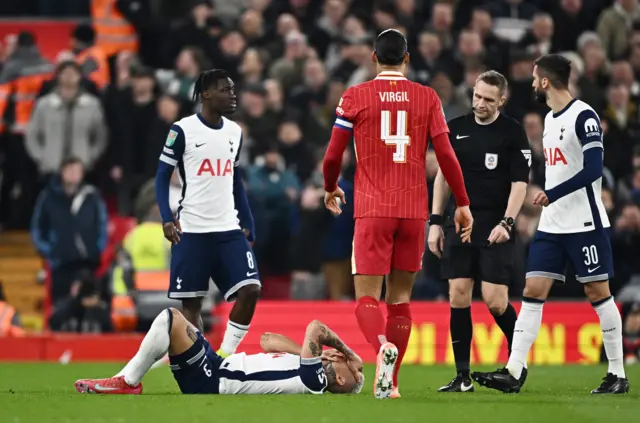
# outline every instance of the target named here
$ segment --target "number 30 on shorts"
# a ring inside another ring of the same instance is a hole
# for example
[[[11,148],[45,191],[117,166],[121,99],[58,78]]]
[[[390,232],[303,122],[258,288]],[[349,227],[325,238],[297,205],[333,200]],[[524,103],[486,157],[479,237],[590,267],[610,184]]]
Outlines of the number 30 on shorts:
[[[408,120],[406,111],[397,111],[396,128],[396,135],[391,135],[391,112],[384,110],[381,113],[381,138],[385,143],[387,145],[395,145],[396,149],[393,155],[393,161],[396,163],[406,163],[407,148],[410,144],[410,137],[407,133],[407,124]]]
[[[595,245],[590,245],[592,246],[584,246],[582,249],[583,254],[584,252],[585,258],[584,263],[588,266],[599,263],[598,262],[599,258],[598,259],[597,249]]]

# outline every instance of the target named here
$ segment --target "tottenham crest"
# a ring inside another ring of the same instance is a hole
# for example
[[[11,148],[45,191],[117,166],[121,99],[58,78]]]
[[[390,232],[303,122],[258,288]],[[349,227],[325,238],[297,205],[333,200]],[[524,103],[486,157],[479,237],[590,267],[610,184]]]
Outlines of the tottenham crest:
[[[490,170],[494,170],[497,166],[498,162],[498,154],[486,153],[485,158],[485,164],[486,168]]]

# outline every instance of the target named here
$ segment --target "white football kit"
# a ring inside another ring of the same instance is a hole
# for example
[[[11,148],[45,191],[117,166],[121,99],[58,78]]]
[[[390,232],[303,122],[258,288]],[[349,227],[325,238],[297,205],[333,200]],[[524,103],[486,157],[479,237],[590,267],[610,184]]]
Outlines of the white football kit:
[[[264,353],[248,355],[244,353],[232,354],[222,362],[218,371],[219,383],[219,394],[322,394],[327,386],[327,379],[320,357],[309,359],[303,359],[298,356],[284,353],[274,354],[268,354]]]
[[[210,279],[214,282],[226,300],[233,301],[239,289],[249,285],[260,285],[256,259],[246,236],[241,229],[239,216],[234,189],[241,193],[237,197],[244,197],[244,189],[237,168],[242,142],[242,131],[238,124],[222,116],[220,126],[214,126],[206,122],[200,114],[194,114],[173,124],[167,138],[160,159],[162,165],[177,168],[182,186],[182,196],[176,217],[182,229],[179,243],[172,245],[170,280],[168,297],[178,299],[204,297],[208,292]]]
[[[575,100],[568,108],[558,116],[554,117],[553,111],[548,113],[544,123],[543,144],[545,155],[545,190],[549,190],[568,180],[583,169],[583,152],[593,148],[603,150],[603,145],[599,119],[591,107],[580,100]],[[578,190],[563,197],[543,208],[538,230],[550,233],[572,233],[593,231],[599,219],[602,227],[609,227],[610,223],[601,196],[602,176],[589,186]],[[586,142],[581,141],[579,134],[586,138]]]
[[[189,233],[200,233],[219,232],[240,229],[239,221],[233,194],[233,176],[238,163],[239,153],[242,142],[242,132],[240,126],[234,122],[223,117],[222,124],[219,128],[212,127],[203,120],[199,114],[194,114],[175,123],[172,127],[160,158],[161,161],[178,168],[179,175],[182,186],[182,197],[178,211],[178,217],[183,231]]]
[[[531,245],[527,267],[527,277],[546,277],[561,281],[565,280],[565,269],[568,262],[572,264],[577,280],[582,283],[609,280],[613,275],[612,257],[608,231],[610,224],[601,196],[602,178],[602,171],[600,170],[594,181],[559,198],[543,208],[537,232]],[[588,155],[601,166],[603,151],[603,141],[600,119],[590,106],[580,100],[574,99],[562,111],[555,113],[549,112],[545,119],[543,142],[545,158],[545,191],[548,192],[572,179],[585,168],[585,159]]]

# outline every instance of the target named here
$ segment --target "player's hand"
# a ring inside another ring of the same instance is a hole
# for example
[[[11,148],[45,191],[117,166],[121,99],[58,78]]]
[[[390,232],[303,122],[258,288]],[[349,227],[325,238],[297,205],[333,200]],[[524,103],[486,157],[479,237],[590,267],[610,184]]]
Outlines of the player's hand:
[[[489,245],[496,243],[502,243],[508,241],[510,238],[510,233],[505,227],[500,224],[497,224],[492,231],[489,236],[488,241]]]
[[[250,231],[247,229],[242,229],[243,232],[247,238],[250,236]],[[254,243],[253,241],[248,241],[250,246],[253,247]]]
[[[347,354],[345,356],[348,366],[356,378],[358,378],[358,374],[362,372],[363,368],[363,362],[361,358],[356,354],[352,350]]]
[[[471,241],[471,236],[473,225],[473,217],[470,211],[469,205],[462,207],[458,207],[455,212],[454,219],[455,226],[457,234],[460,234],[462,241],[468,243]]]
[[[545,192],[543,191],[538,191],[540,192],[536,193],[533,199],[533,204],[536,205],[540,205],[544,207],[548,206],[549,204],[549,200]]]
[[[338,350],[334,349],[327,349],[329,350],[324,350],[322,354],[322,359],[329,360],[327,361],[335,362],[339,360],[340,358],[344,358],[344,354],[340,353]]]
[[[163,225],[163,231],[165,238],[173,244],[178,244],[180,241],[180,236],[182,232],[179,221],[176,220],[175,222],[168,222]]]
[[[431,252],[439,258],[441,258],[442,253],[444,244],[444,234],[441,225],[431,225],[429,229],[428,238],[428,247]]]
[[[340,215],[342,212],[340,204],[346,204],[346,200],[344,191],[339,187],[335,191],[331,192],[325,192],[324,202],[327,209],[331,211],[335,215]]]

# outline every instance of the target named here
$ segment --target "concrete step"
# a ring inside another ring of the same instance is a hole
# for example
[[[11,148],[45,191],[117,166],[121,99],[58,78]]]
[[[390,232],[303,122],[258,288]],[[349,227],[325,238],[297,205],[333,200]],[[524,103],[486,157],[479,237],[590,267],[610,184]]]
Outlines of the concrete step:
[[[13,273],[26,272],[38,272],[43,266],[42,259],[37,256],[23,256],[1,257],[0,255],[0,275],[5,275]]]

